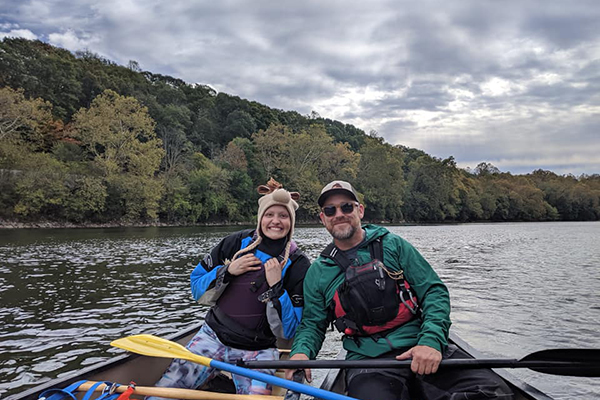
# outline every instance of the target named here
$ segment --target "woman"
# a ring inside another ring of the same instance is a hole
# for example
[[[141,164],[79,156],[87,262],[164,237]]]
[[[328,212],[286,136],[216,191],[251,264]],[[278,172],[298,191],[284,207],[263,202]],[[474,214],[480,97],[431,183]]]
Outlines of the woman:
[[[193,297],[203,304],[212,306],[205,318],[205,323],[187,346],[194,353],[221,361],[232,362],[239,360],[274,360],[279,358],[276,342],[277,337],[291,340],[301,319],[303,303],[303,280],[310,263],[308,259],[298,248],[292,238],[299,193],[286,191],[279,183],[272,179],[267,184],[259,186],[258,191],[264,196],[259,199],[257,228],[237,232],[226,237],[206,255],[191,274],[191,286]],[[156,386],[194,389],[202,386],[218,374],[217,370],[187,361],[175,359]],[[271,394],[271,385],[237,375],[232,376],[238,394]],[[262,370],[266,373],[274,374],[275,370]]]

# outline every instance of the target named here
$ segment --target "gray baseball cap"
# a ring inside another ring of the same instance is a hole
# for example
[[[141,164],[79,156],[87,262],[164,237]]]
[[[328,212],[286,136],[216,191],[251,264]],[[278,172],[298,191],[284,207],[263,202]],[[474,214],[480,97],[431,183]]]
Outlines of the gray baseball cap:
[[[345,181],[335,180],[326,185],[322,190],[318,199],[318,203],[320,207],[322,207],[327,198],[331,195],[338,193],[343,193],[348,195],[358,202],[358,196],[351,184]]]

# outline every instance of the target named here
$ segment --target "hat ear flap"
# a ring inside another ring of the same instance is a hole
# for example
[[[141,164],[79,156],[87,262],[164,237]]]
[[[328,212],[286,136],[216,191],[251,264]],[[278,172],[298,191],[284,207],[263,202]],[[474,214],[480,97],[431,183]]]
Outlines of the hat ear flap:
[[[298,201],[300,198],[300,194],[297,192],[290,192],[290,195],[293,200]]]
[[[270,193],[271,192],[271,188],[269,186],[265,185],[261,185],[257,187],[257,192],[262,195],[265,195]]]

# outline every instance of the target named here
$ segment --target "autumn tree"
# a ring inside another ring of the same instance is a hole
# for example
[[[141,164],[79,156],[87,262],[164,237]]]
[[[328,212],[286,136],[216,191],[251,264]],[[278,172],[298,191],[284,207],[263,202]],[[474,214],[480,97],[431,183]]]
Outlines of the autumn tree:
[[[23,90],[14,90],[7,87],[0,89],[0,166],[13,167],[29,152],[42,151],[51,145],[51,139],[50,135],[56,126],[51,113],[52,107],[50,103],[39,98],[30,100],[25,97]]]
[[[149,116],[146,109],[134,98],[121,96],[110,90],[106,90],[93,101],[89,109],[82,109],[73,117],[73,136],[79,140],[87,151],[91,161],[105,179],[110,199],[107,203],[111,208],[110,213],[112,217],[122,217],[128,220],[135,220],[139,218],[156,218],[162,187],[161,181],[155,177],[164,154],[161,141],[154,132],[154,122]]]
[[[264,131],[260,131],[253,135],[252,139],[257,152],[256,158],[265,172],[264,181],[272,176],[283,183],[285,187],[301,193],[300,204],[302,208],[299,217],[315,216],[318,212],[316,200],[325,181],[336,175],[336,179],[353,179],[356,175],[356,171],[360,156],[350,150],[346,144],[334,143],[333,139],[327,134],[322,124],[314,124],[305,129],[295,133],[287,127],[282,125],[273,125]]]

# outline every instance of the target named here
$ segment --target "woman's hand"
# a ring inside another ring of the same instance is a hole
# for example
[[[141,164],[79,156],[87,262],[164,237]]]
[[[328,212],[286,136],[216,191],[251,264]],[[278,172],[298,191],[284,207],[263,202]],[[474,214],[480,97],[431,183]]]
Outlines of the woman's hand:
[[[240,257],[233,261],[228,265],[227,270],[231,275],[238,276],[245,273],[249,271],[256,271],[261,269],[261,261],[256,257],[252,254],[247,254],[241,257]]]
[[[280,281],[282,272],[283,266],[278,260],[277,258],[270,258],[265,264],[265,274],[267,282],[271,288]]]

